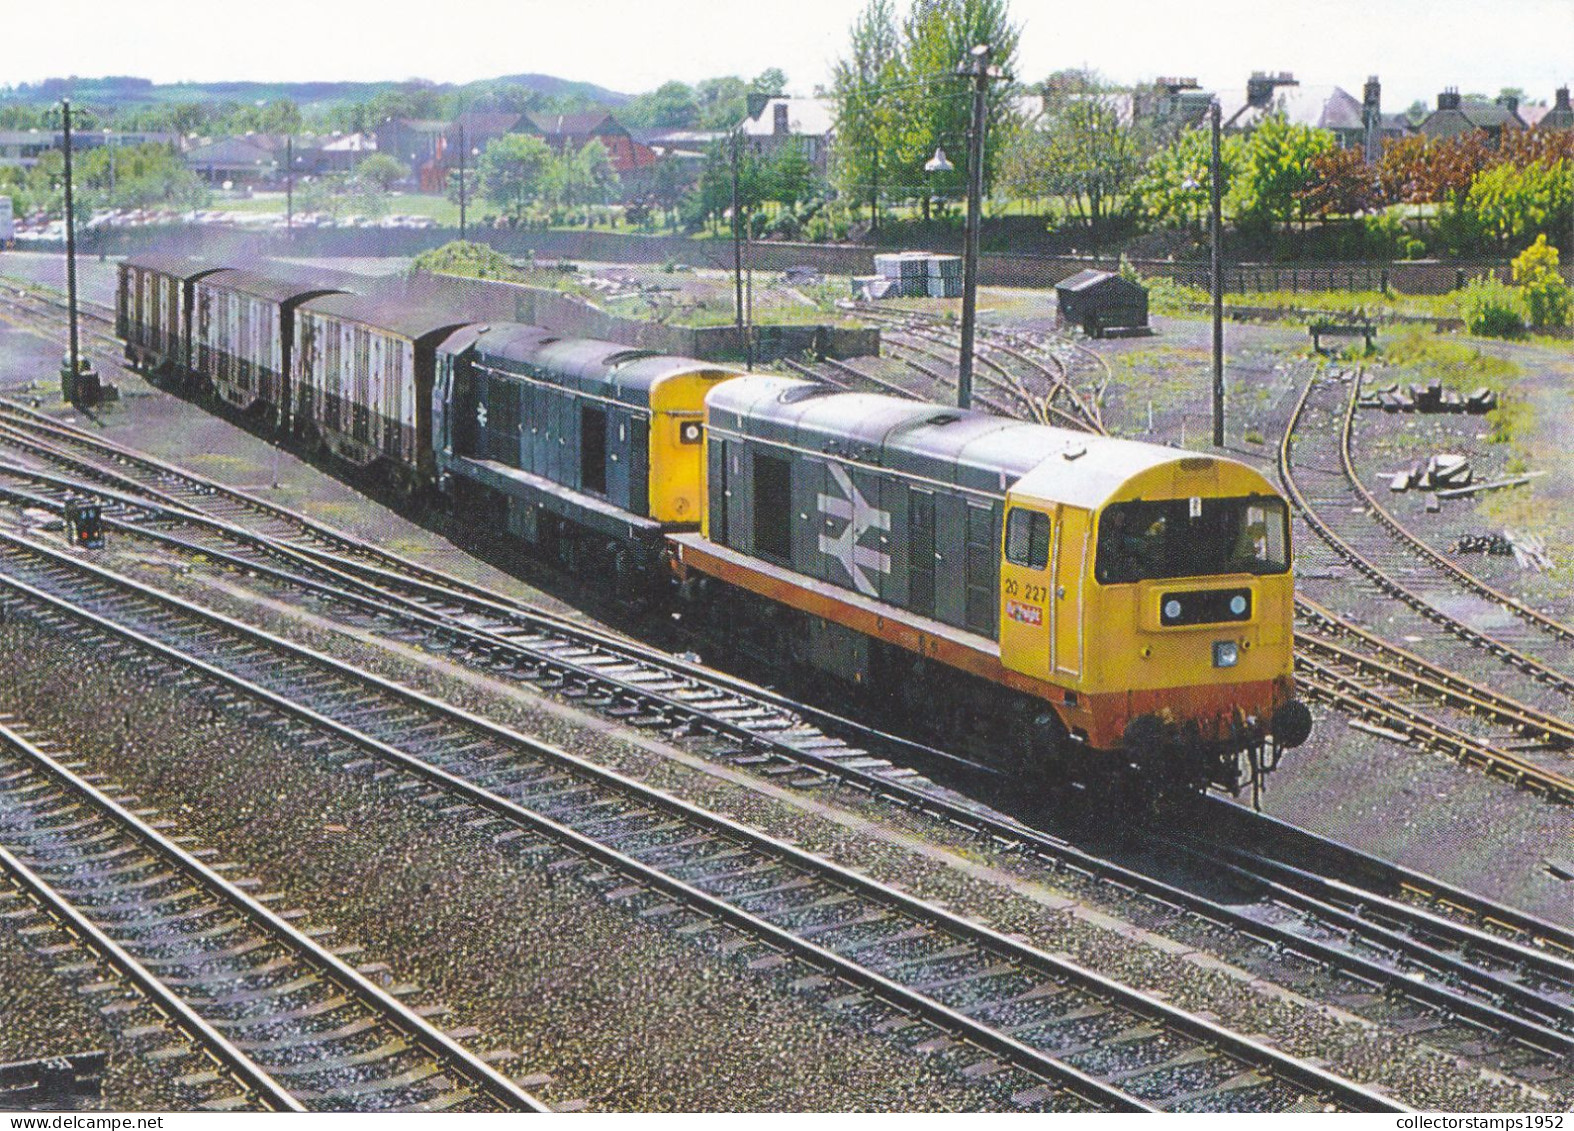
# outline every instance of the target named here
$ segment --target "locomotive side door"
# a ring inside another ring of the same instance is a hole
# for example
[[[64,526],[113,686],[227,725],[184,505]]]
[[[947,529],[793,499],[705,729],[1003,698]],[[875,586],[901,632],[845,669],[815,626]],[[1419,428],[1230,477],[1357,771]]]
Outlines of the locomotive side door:
[[[1042,680],[1050,676],[1051,648],[1051,541],[1052,521],[1050,515],[1041,510],[1013,503],[1007,510],[1001,563],[1000,628],[1000,655],[1003,666]]]
[[[1058,536],[1055,543],[1053,607],[1054,633],[1053,675],[1080,677],[1084,669],[1083,592],[1087,563],[1091,516],[1087,510],[1062,506],[1060,510]]]

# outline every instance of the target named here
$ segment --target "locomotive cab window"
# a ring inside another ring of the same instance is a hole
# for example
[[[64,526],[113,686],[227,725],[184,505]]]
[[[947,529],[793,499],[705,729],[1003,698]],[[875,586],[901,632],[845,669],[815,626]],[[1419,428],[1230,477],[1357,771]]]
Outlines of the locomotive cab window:
[[[1036,570],[1043,570],[1048,566],[1051,527],[1049,515],[1021,508],[1014,508],[1008,513],[1005,552],[1007,560],[1013,564]]]
[[[1100,518],[1095,567],[1096,581],[1106,585],[1148,580],[1244,573],[1260,575],[1284,573],[1289,567],[1288,513],[1282,499],[1267,497],[1135,501],[1110,505]]]

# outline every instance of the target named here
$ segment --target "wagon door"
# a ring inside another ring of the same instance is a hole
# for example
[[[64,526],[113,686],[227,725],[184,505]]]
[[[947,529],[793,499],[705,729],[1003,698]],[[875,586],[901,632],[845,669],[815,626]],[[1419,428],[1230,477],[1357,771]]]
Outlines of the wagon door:
[[[1081,677],[1084,665],[1084,641],[1083,630],[1084,582],[1091,518],[1089,511],[1068,507],[1061,507],[1054,565],[1055,585],[1052,604],[1054,621],[1053,672],[1061,676]]]

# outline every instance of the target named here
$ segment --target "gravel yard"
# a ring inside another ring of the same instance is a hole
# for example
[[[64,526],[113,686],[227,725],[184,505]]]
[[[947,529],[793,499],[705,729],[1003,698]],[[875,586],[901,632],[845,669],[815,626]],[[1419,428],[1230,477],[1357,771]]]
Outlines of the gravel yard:
[[[0,709],[24,713],[179,825],[308,912],[310,925],[338,927],[335,941],[363,945],[358,961],[387,961],[390,980],[420,986],[421,998],[451,1007],[444,1024],[476,1026],[475,1046],[518,1054],[504,1063],[518,1073],[552,1077],[537,1088],[551,1102],[581,1100],[596,1109],[671,1110],[958,1110],[1010,1106],[991,1081],[961,1082],[950,1054],[914,1054],[903,1040],[863,1035],[782,986],[783,974],[758,974],[599,901],[591,889],[512,849],[411,801],[398,785],[340,771],[281,744],[266,730],[227,718],[125,665],[109,664],[40,634],[15,616],[0,632],[0,652],[13,676],[0,691]],[[72,708],[86,698],[116,703],[108,727]]]
[[[1205,942],[1150,935],[1132,928],[1119,898],[1070,874],[1053,878],[920,818],[908,818],[846,790],[833,796],[790,790],[712,763],[667,743],[634,734],[603,720],[456,666],[441,657],[342,632],[282,601],[260,604],[227,581],[215,586],[193,573],[174,586],[188,597],[321,650],[380,672],[775,835],[1007,931],[1019,932],[1041,947],[1148,991],[1158,990],[1183,1007],[1213,1013],[1238,1031],[1261,1034],[1297,1054],[1326,1058],[1335,1070],[1389,1088],[1408,1102],[1434,1109],[1478,1109],[1522,1106],[1529,1101],[1514,1088],[1478,1077],[1415,1039],[1379,1032],[1273,987],[1257,985],[1253,976],[1227,960],[1240,940],[1226,940],[1210,954]]]
[[[88,994],[86,988],[102,981],[118,981],[118,976],[94,960],[90,951],[67,944],[67,936],[40,913],[29,917],[0,919],[0,1064],[101,1050],[109,1053],[100,1105],[105,1110],[168,1110],[188,1108],[201,1097],[201,1089],[181,1084],[178,1077],[212,1067],[205,1059],[191,1054],[151,1060],[145,1054],[161,1048],[190,1050],[177,1030],[157,1024],[160,1019],[129,987]],[[37,948],[65,946],[50,958],[36,952]],[[18,910],[22,905],[8,900],[2,910]],[[148,1026],[154,1030],[138,1037],[134,1030]]]

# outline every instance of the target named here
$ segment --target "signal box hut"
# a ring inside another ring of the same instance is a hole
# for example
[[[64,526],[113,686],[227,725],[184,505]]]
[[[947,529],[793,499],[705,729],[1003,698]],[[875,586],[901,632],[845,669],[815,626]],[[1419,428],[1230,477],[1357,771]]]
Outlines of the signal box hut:
[[[1100,337],[1109,329],[1148,329],[1148,292],[1145,288],[1115,273],[1084,269],[1056,286],[1057,303],[1061,324],[1077,324],[1091,337]]]

